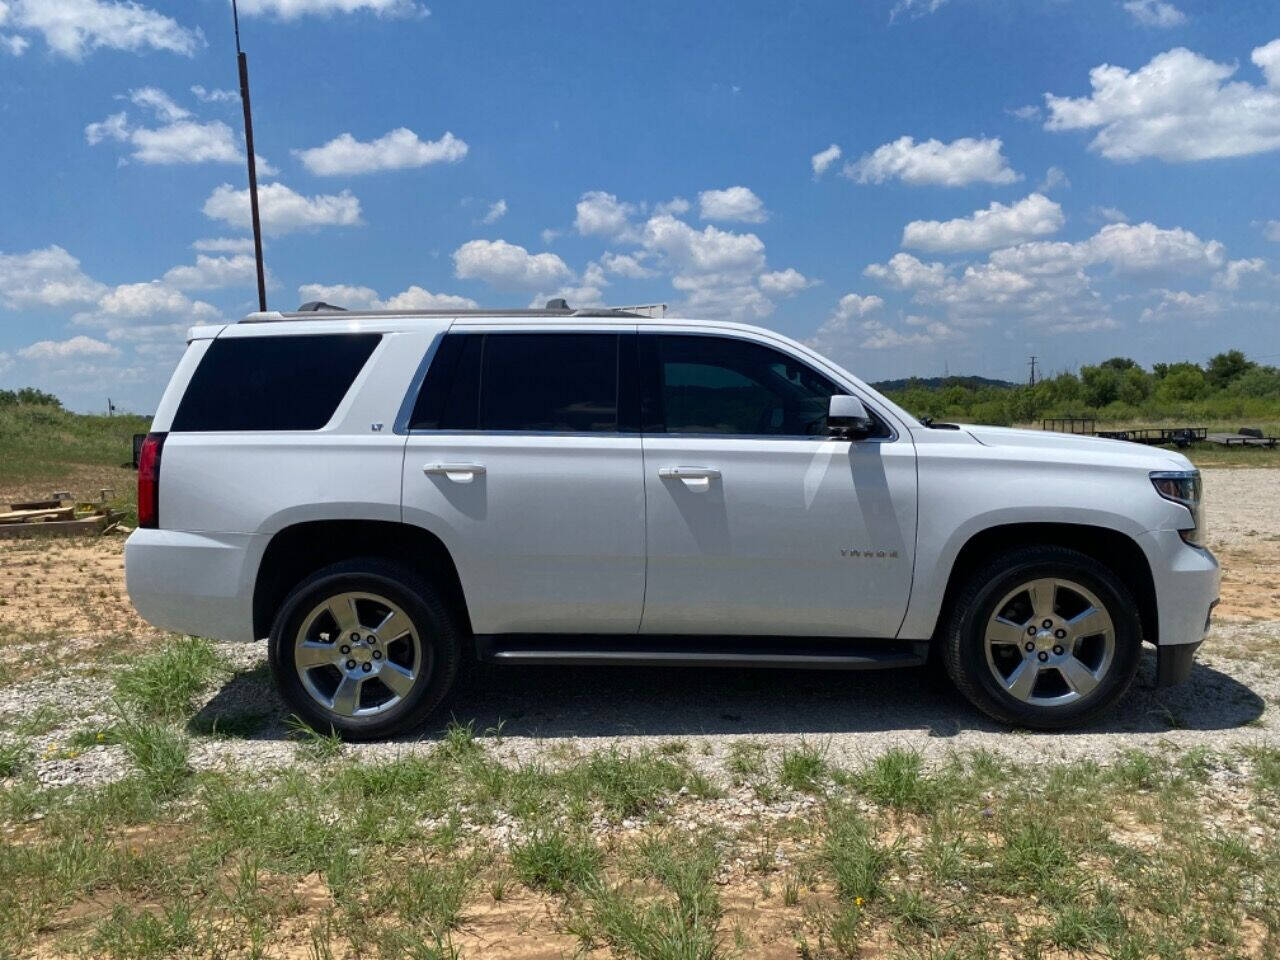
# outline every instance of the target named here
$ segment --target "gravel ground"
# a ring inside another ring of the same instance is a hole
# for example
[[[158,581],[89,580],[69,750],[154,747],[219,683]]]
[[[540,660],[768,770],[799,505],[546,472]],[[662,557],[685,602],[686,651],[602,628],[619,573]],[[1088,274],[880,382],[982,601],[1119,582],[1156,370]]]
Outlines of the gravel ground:
[[[857,765],[892,747],[911,747],[931,759],[981,747],[1022,763],[1088,757],[1103,760],[1132,748],[1180,750],[1280,743],[1280,674],[1280,474],[1277,470],[1205,470],[1211,542],[1226,570],[1223,612],[1187,684],[1167,690],[1153,690],[1155,652],[1147,651],[1136,685],[1121,705],[1099,723],[1077,731],[1049,734],[1012,732],[989,721],[923,669],[872,673],[596,668],[481,668],[453,700],[453,717],[485,737],[493,755],[515,761],[556,758],[602,748],[656,747],[677,740],[687,741],[689,761],[716,780],[726,781],[725,760],[733,742],[748,738],[767,745],[774,756],[803,743],[819,745],[833,763]],[[102,782],[123,776],[129,765],[120,746],[97,746],[71,757],[63,746],[71,732],[104,724],[111,713],[110,684],[91,663],[76,665],[56,681],[19,682],[0,689],[0,724],[10,725],[47,705],[63,714],[54,727],[27,738],[39,755],[36,775],[47,784]],[[263,644],[224,646],[233,672],[202,706],[196,722],[248,712],[267,712],[275,719],[250,740],[194,737],[190,761],[197,769],[233,769],[261,777],[300,760],[266,673]],[[373,761],[431,749],[441,730],[435,728],[416,740],[346,746],[347,755]]]

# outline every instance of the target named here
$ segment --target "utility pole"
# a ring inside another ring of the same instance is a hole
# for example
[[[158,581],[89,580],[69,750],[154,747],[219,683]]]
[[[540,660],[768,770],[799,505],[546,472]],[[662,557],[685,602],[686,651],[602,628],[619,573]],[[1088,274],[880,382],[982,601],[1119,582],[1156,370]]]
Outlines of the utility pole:
[[[1036,355],[1030,355],[1029,360],[1030,373],[1029,380],[1029,385],[1034,386],[1036,382],[1036,369],[1038,358]]]
[[[259,211],[255,154],[252,125],[247,60],[246,54],[241,50],[238,23],[238,12],[236,0],[232,0],[234,29],[238,63],[240,90],[243,109],[248,169],[250,204],[255,253],[259,310],[265,312],[267,308],[263,254]]]

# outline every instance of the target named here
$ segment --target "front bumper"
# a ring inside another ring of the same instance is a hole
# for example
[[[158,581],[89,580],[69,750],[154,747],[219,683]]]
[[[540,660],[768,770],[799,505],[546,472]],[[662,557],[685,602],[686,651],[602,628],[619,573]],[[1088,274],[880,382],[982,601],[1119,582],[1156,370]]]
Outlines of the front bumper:
[[[150,624],[171,631],[229,641],[251,641],[252,637],[252,578],[263,537],[234,534],[203,534],[140,528],[131,534],[125,545],[125,570],[127,591],[136,611]]]
[[[1143,535],[1141,542],[1150,562],[1156,594],[1158,636],[1149,638],[1157,644],[1157,687],[1165,687],[1180,683],[1189,677],[1196,652],[1208,633],[1212,611],[1218,602],[1221,573],[1217,560],[1209,550],[1187,545],[1176,531],[1154,531]]]

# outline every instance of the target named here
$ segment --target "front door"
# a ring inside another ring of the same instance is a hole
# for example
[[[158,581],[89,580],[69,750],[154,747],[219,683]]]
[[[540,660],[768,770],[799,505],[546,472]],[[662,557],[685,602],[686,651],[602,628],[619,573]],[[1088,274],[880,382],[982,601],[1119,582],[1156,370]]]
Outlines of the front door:
[[[641,332],[640,342],[648,570],[641,633],[652,634],[832,636],[883,638],[895,637],[905,612],[911,585],[916,515],[916,475],[914,445],[881,418],[875,437],[853,442],[827,438],[825,420],[830,395],[846,391],[801,360],[759,340],[722,336]]]
[[[589,632],[634,633],[639,625],[644,589],[644,494],[640,440],[634,431],[625,435],[619,430],[618,373],[623,340],[634,365],[632,342],[617,327],[599,332],[517,332],[472,328],[460,333],[457,324],[436,351],[410,424],[403,470],[403,519],[437,533],[455,558],[475,633]]]

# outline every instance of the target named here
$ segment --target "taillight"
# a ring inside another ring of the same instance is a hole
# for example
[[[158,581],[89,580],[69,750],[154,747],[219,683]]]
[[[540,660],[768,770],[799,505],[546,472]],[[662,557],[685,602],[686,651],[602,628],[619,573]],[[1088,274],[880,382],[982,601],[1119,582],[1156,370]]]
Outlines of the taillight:
[[[159,479],[161,462],[161,455],[166,433],[149,433],[144,440],[139,454],[138,467],[138,525],[142,528],[158,528]]]

